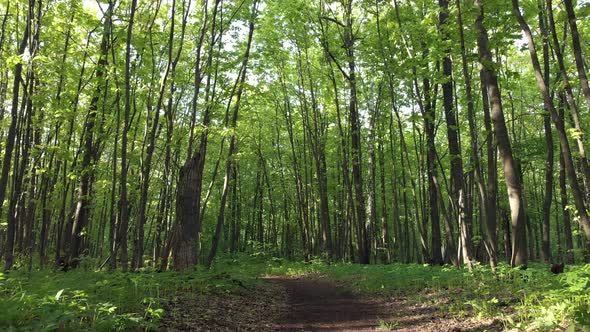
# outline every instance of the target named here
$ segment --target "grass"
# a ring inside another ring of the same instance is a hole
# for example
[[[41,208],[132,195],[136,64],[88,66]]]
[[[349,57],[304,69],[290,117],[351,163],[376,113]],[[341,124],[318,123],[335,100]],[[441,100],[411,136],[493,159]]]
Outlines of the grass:
[[[385,331],[389,331],[397,329],[399,327],[399,323],[395,321],[391,321],[379,320],[378,330]]]
[[[239,286],[247,286],[259,282],[257,278],[265,267],[264,263],[253,259],[228,259],[221,259],[215,267],[208,271],[200,268],[182,273],[168,272],[159,273],[148,271],[133,273],[91,271],[79,269],[66,272],[42,271],[29,273],[16,271],[5,274],[0,273],[0,331],[78,331],[82,330],[99,331],[108,331],[151,330],[156,329],[164,313],[164,303],[180,290],[201,293],[214,292],[228,292]]]
[[[357,293],[390,296],[404,295],[409,301],[431,304],[443,312],[459,318],[472,317],[501,319],[507,328],[549,330],[561,327],[590,330],[590,265],[568,266],[565,273],[557,276],[550,273],[546,265],[532,264],[524,272],[501,265],[496,276],[492,276],[488,267],[478,266],[471,272],[450,267],[434,267],[415,264],[363,265],[337,263],[332,265],[319,260],[309,263],[291,262],[281,259],[242,255],[235,257],[221,257],[210,271],[200,268],[184,273],[165,272],[161,273],[146,271],[137,273],[101,272],[81,269],[67,272],[42,271],[29,273],[15,271],[8,274],[0,274],[0,331],[78,331],[155,330],[165,312],[165,303],[179,291],[201,293],[230,292],[237,287],[249,287],[259,283],[261,275],[287,275],[292,276],[320,273],[336,281],[350,285]],[[383,329],[394,329],[395,322],[380,322]]]

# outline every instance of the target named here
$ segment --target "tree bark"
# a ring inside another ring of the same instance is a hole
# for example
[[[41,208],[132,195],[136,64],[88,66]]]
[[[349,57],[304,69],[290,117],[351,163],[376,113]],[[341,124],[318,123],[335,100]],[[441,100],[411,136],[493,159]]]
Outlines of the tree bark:
[[[216,71],[213,67],[213,62],[215,46],[221,43],[221,38],[223,34],[223,27],[219,28],[217,18],[221,0],[215,0],[211,22],[210,38],[206,66],[209,70],[205,87],[205,99],[207,103],[203,110],[202,121],[203,129],[198,147],[192,151],[192,137],[189,141],[189,147],[188,158],[180,169],[176,203],[176,228],[172,243],[173,259],[174,270],[183,270],[198,264],[198,253],[200,249],[200,234],[202,226],[201,206],[202,186],[209,132],[208,127],[211,121],[210,113],[216,92],[214,86],[212,89],[212,79],[216,78]],[[195,68],[195,84],[192,105],[192,117],[196,113],[201,81],[200,45],[197,49],[198,53]],[[203,0],[204,20],[202,34],[204,33],[208,16],[207,11],[208,0]]]

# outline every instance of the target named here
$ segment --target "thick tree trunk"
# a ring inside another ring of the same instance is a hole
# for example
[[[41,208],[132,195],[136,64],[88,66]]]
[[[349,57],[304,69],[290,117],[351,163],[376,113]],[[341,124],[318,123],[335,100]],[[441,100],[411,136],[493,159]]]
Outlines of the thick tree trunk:
[[[195,188],[200,188],[202,183],[202,170],[199,166],[200,164],[201,154],[197,152],[184,164],[180,170],[176,198],[176,228],[172,239],[173,257],[173,265],[175,270],[183,270],[188,268],[197,264],[198,260],[197,251],[199,242],[198,235],[198,226],[196,222],[200,209],[200,191],[195,190]]]
[[[173,257],[173,266],[175,270],[183,270],[198,264],[198,254],[200,250],[200,234],[202,225],[201,206],[202,186],[209,132],[208,127],[211,121],[211,110],[216,93],[215,89],[211,88],[214,74],[213,62],[215,47],[221,40],[223,33],[223,27],[219,28],[217,18],[221,0],[215,0],[211,22],[210,39],[206,66],[209,70],[205,88],[205,99],[207,103],[203,110],[202,120],[203,130],[201,134],[199,146],[193,151],[192,146],[192,128],[189,140],[189,146],[188,157],[180,171],[176,198],[176,224],[175,231],[171,240],[171,246]],[[205,0],[203,4],[204,16],[200,40],[197,49],[197,58],[195,66],[195,75],[193,99],[191,103],[192,110],[191,118],[196,117],[196,113],[201,81],[200,47],[204,38],[208,16],[207,7],[209,2]],[[191,128],[195,126],[192,120]]]

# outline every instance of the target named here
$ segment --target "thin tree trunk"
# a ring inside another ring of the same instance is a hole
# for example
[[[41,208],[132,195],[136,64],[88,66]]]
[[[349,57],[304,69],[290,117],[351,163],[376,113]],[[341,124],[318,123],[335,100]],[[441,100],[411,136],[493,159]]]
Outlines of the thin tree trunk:
[[[524,213],[522,206],[522,198],[521,185],[518,177],[502,108],[502,102],[496,74],[490,66],[493,60],[488,45],[488,38],[487,31],[483,24],[484,16],[484,9],[482,0],[475,0],[474,3],[478,11],[478,15],[476,21],[476,27],[479,31],[478,42],[478,50],[480,62],[483,68],[483,82],[490,100],[491,110],[491,119],[494,125],[496,141],[502,162],[505,180],[511,212],[512,236],[512,249],[511,266],[527,265]]]
[[[446,49],[443,61],[443,73],[445,80],[442,85],[444,111],[447,127],[447,134],[451,164],[451,192],[453,216],[457,218],[460,231],[461,246],[461,250],[464,262],[471,271],[472,265],[472,254],[471,225],[467,223],[467,218],[465,212],[465,187],[463,179],[463,167],[460,143],[459,140],[459,128],[457,122],[457,115],[454,108],[453,95],[453,83],[452,79],[453,65],[450,55],[450,49]],[[439,18],[439,23],[442,36],[443,42],[449,39],[447,28],[449,4],[449,0],[439,0],[440,11]],[[452,258],[453,263],[457,266],[459,265],[458,259]],[[455,253],[451,252],[453,258]]]
[[[102,84],[98,83],[91,101],[88,114],[85,122],[84,129],[81,167],[82,172],[77,190],[76,198],[77,202],[75,208],[72,220],[71,230],[68,236],[69,246],[68,260],[73,267],[79,263],[78,258],[81,252],[82,236],[84,228],[87,226],[89,215],[89,207],[92,201],[91,194],[92,182],[94,178],[92,172],[93,164],[93,157],[95,154],[96,145],[94,141],[94,132],[97,116],[99,100],[101,96],[101,88]],[[109,6],[105,15],[105,20],[101,45],[100,57],[97,66],[95,77],[101,83],[107,63],[107,59],[109,48],[110,31],[113,3],[109,3]]]
[[[470,137],[471,159],[474,164],[474,170],[479,196],[482,216],[481,220],[485,220],[485,234],[484,241],[486,250],[490,260],[490,267],[494,273],[497,265],[497,250],[496,219],[495,206],[490,206],[488,199],[488,194],[483,173],[480,156],[478,152],[478,138],[471,82],[471,76],[468,68],[468,64],[464,33],[464,28],[462,19],[461,0],[456,0],[459,32],[461,48],[462,71],[465,82],[465,92],[467,100],[467,107]],[[492,139],[491,124],[487,121],[485,130],[489,130],[488,134],[488,150],[492,152],[490,160],[487,161],[491,166],[492,174],[487,175],[491,181],[495,179],[495,171],[494,150]],[[482,93],[484,103],[483,107],[487,116],[484,117],[489,120],[489,114],[487,93],[484,86]],[[492,215],[492,219],[487,217]]]
[[[545,113],[543,120],[547,150],[545,177],[545,188],[543,208],[542,244],[542,258],[545,263],[549,263],[551,259],[550,234],[551,210],[551,206],[553,195],[553,174],[554,150],[550,116],[547,108],[545,108]],[[539,25],[543,39],[543,52],[544,74],[544,82],[549,88],[550,76],[549,39],[546,20],[544,16],[542,3],[539,3]]]
[[[167,64],[161,77],[159,92],[153,117],[152,123],[152,127],[149,133],[148,143],[146,151],[146,156],[141,168],[142,180],[139,208],[139,215],[138,224],[136,230],[137,235],[135,241],[133,256],[133,269],[141,268],[143,264],[144,238],[144,226],[146,222],[146,207],[148,198],[150,179],[150,175],[157,134],[160,130],[159,119],[160,109],[163,107],[165,94],[166,85],[168,77],[173,75],[181,54],[183,46],[186,23],[186,16],[183,2],[183,19],[181,25],[181,32],[179,48],[175,57],[173,59],[173,51],[175,30],[176,0],[173,0],[170,12],[170,30],[167,47],[168,53]]]
[[[436,154],[437,156],[435,141],[436,130],[435,119],[436,110],[432,105],[430,93],[430,80],[424,79],[423,89],[424,95],[424,100],[422,108],[425,125],[425,129],[427,144],[427,154],[426,152],[427,162],[428,192],[429,197],[428,202],[430,203],[429,208],[429,214],[431,226],[431,264],[443,264],[441,232],[440,227],[439,199],[437,179]]]
[[[216,255],[218,245],[225,218],[225,211],[230,185],[230,181],[235,180],[230,178],[232,173],[233,164],[237,162],[234,158],[234,154],[237,148],[237,141],[235,131],[237,124],[238,115],[246,77],[247,69],[254,30],[254,23],[257,13],[257,0],[254,0],[250,20],[246,48],[237,84],[238,85],[230,121],[228,121],[228,116],[229,108],[233,99],[233,95],[229,98],[228,109],[225,124],[232,129],[232,133],[230,139],[228,154],[226,161],[226,165],[224,181],[220,202],[215,232],[213,236],[211,248],[207,260],[207,267],[210,268]]]
[[[348,73],[337,63],[338,67],[349,84],[349,109],[348,120],[350,127],[351,150],[353,187],[354,187],[354,209],[356,217],[357,227],[357,246],[359,262],[362,264],[369,264],[371,255],[370,238],[369,240],[371,223],[366,217],[366,209],[362,171],[362,159],[361,138],[360,121],[358,109],[357,94],[356,62],[355,57],[355,47],[356,37],[353,26],[353,0],[348,0],[343,2],[345,23],[340,23],[344,30],[342,35],[342,39],[347,58],[348,69]],[[325,48],[333,59],[335,60],[327,47]]]
[[[381,204],[381,232],[380,245],[383,252],[382,257],[382,261],[388,264],[392,262],[391,251],[389,218],[387,202],[387,191],[385,177],[386,168],[385,170],[384,140],[383,135],[379,134],[378,141],[378,158],[380,174],[379,176],[379,180],[381,199],[380,206]],[[401,237],[399,234],[399,210],[397,198],[397,191],[393,192],[394,202],[394,217],[396,222],[394,224],[394,232],[395,240],[399,242]],[[398,249],[393,252],[396,256],[398,253]],[[380,130],[381,134],[385,130]],[[394,245],[398,244],[394,240]]]
[[[368,155],[367,167],[368,171],[367,176],[367,204],[366,208],[367,222],[370,225],[376,225],[377,212],[376,191],[376,165],[377,159],[375,149],[376,124],[379,117],[379,110],[381,99],[381,92],[382,88],[379,84],[378,93],[374,102],[375,104],[369,107],[369,122],[368,145],[367,153]],[[374,237],[370,236],[368,237],[371,239]]]
[[[579,222],[587,239],[590,241],[590,217],[586,208],[585,197],[578,183],[576,171],[573,162],[572,154],[569,145],[564,123],[559,116],[555,108],[552,100],[550,96],[548,87],[545,83],[542,73],[531,31],[528,25],[520,12],[518,0],[512,0],[513,10],[528,41],[528,46],[530,55],[538,86],[542,96],[546,108],[549,112],[557,130],[559,138],[567,174],[575,205],[578,211],[579,217]]]
[[[564,155],[560,145],[559,166],[559,176],[560,196],[562,216],[562,221],[564,226],[565,248],[566,249],[565,262],[569,264],[574,264],[573,240],[570,213],[568,207],[568,192],[566,174],[566,169]],[[559,116],[563,122],[564,120],[565,106],[566,102],[562,96],[562,105]]]
[[[563,81],[563,85],[567,102],[570,108],[575,128],[577,132],[576,138],[579,157],[579,161],[581,166],[586,193],[590,188],[590,168],[585,150],[584,139],[584,130],[581,123],[578,107],[567,72],[556,29],[553,13],[553,7],[552,0],[547,0],[546,3],[549,28],[551,32],[553,43],[553,49],[561,75]]]
[[[120,260],[123,271],[127,271],[128,267],[128,245],[129,209],[129,204],[127,196],[128,160],[127,154],[128,146],[128,133],[130,128],[131,98],[131,49],[135,14],[137,6],[137,0],[132,0],[130,10],[126,41],[125,64],[125,103],[123,121],[123,126],[121,146],[121,183],[119,208],[120,210],[120,225],[118,231],[119,234],[118,239],[120,246],[119,247],[121,251]]]
[[[586,72],[580,37],[578,30],[576,17],[572,0],[563,0],[564,6],[565,6],[568,19],[569,26],[572,34],[572,43],[577,71],[578,71],[578,76],[583,93],[588,104],[590,107],[590,89]]]
[[[8,183],[9,173],[11,168],[12,156],[15,145],[17,124],[18,120],[18,111],[20,92],[20,87],[22,78],[23,64],[19,61],[14,68],[14,74],[11,107],[11,121],[6,139],[4,155],[2,166],[2,172],[0,178],[0,202],[4,202]],[[16,230],[16,225],[9,215],[6,246],[4,251],[5,257],[5,270],[9,270],[12,268],[14,261],[13,253],[14,249],[14,241]],[[34,0],[30,0],[28,8],[27,19],[23,36],[18,49],[18,55],[22,56],[28,44],[31,31],[31,22],[33,19]]]

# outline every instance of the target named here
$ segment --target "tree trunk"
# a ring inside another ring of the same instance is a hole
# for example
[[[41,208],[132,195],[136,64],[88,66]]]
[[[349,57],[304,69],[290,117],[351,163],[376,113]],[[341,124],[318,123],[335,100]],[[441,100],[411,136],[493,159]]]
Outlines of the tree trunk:
[[[431,250],[432,250],[430,259],[432,264],[443,264],[441,233],[440,230],[440,218],[438,196],[439,198],[437,179],[436,155],[437,155],[435,143],[435,123],[436,109],[432,106],[430,94],[430,81],[424,78],[423,88],[424,96],[423,115],[425,123],[425,129],[427,144],[427,151],[426,155],[427,159],[427,168],[429,204],[429,214],[431,226]]]
[[[551,206],[553,195],[553,175],[554,149],[549,110],[545,108],[545,112],[543,120],[547,150],[545,177],[545,188],[543,208],[542,243],[542,258],[545,263],[549,263],[551,260],[550,233],[551,211]],[[547,87],[549,87],[550,77],[549,38],[547,28],[547,23],[544,16],[542,3],[539,3],[539,25],[543,39],[543,53],[544,75],[544,81]]]
[[[582,47],[578,30],[575,12],[572,0],[563,0],[564,5],[566,9],[569,24],[572,35],[572,43],[577,71],[578,71],[578,76],[583,93],[589,106],[590,106],[590,89],[586,72],[584,59],[582,51]]]
[[[368,145],[367,153],[368,155],[367,167],[368,171],[367,176],[367,205],[366,209],[367,223],[370,225],[375,225],[377,216],[376,187],[376,154],[375,149],[376,123],[378,120],[378,114],[380,105],[381,93],[381,86],[380,84],[378,94],[375,101],[375,105],[369,106],[369,122]],[[374,237],[369,236],[370,239]]]
[[[349,117],[351,144],[352,172],[355,196],[355,208],[358,226],[358,232],[357,237],[359,262],[362,264],[369,264],[371,252],[369,233],[370,234],[371,221],[366,218],[366,209],[362,171],[362,157],[360,121],[358,109],[357,98],[356,64],[355,57],[355,41],[356,37],[353,30],[352,4],[353,0],[349,0],[344,3],[345,9],[345,21],[343,41],[347,56],[348,68],[348,79],[350,96],[349,105]]]
[[[527,265],[524,212],[522,206],[522,197],[521,186],[518,176],[502,108],[502,102],[496,74],[490,65],[493,63],[491,53],[488,47],[488,37],[486,28],[483,24],[484,16],[484,9],[482,0],[475,0],[474,3],[478,11],[478,16],[476,20],[476,27],[479,32],[478,41],[478,47],[479,59],[482,66],[483,78],[483,82],[490,100],[491,112],[491,119],[494,125],[496,141],[502,162],[511,212],[512,238],[512,249],[511,266]]]
[[[457,122],[457,115],[454,108],[453,97],[453,64],[450,55],[450,49],[446,49],[443,61],[443,74],[445,79],[442,85],[444,111],[447,127],[447,134],[451,164],[451,191],[453,216],[457,218],[460,230],[461,250],[464,262],[470,270],[472,267],[472,245],[471,226],[467,221],[467,217],[465,213],[465,187],[463,179],[463,167],[460,143],[459,140],[459,128]],[[449,0],[439,0],[440,11],[439,18],[439,23],[443,41],[448,41],[447,22],[449,15]]]
[[[550,96],[548,87],[545,83],[542,73],[531,31],[528,25],[520,12],[518,0],[512,0],[513,10],[528,41],[528,46],[530,55],[538,86],[542,96],[546,108],[549,112],[557,130],[559,138],[567,174],[575,205],[579,215],[579,222],[587,239],[590,241],[590,217],[586,208],[585,197],[578,183],[576,171],[573,162],[572,154],[569,145],[564,123],[559,116],[555,108],[552,100]]]
[[[485,226],[485,233],[484,240],[485,246],[490,262],[490,267],[494,273],[497,265],[497,248],[496,225],[496,217],[495,206],[490,206],[488,201],[489,197],[483,173],[480,156],[478,152],[478,137],[471,82],[471,77],[468,66],[468,62],[464,34],[464,28],[462,19],[461,0],[456,0],[459,32],[461,48],[462,71],[465,82],[465,92],[467,100],[467,106],[470,138],[471,160],[474,165],[474,170],[480,202],[480,208]],[[488,177],[490,181],[495,181],[495,174],[496,166],[494,158],[495,149],[493,146],[493,134],[491,130],[491,124],[489,120],[489,112],[487,92],[483,86],[482,93],[483,107],[486,121],[485,126],[488,131],[487,143],[488,149],[491,153],[488,161],[491,171]],[[491,188],[492,194],[495,188]],[[495,203],[495,196],[493,200]]]
[[[217,29],[217,17],[220,6],[221,0],[215,0],[212,16],[208,54],[206,66],[210,69],[207,78],[205,88],[205,99],[207,103],[203,110],[202,120],[203,130],[201,134],[199,146],[192,152],[192,129],[189,140],[189,155],[179,173],[179,183],[176,196],[176,226],[172,241],[173,265],[175,270],[183,270],[198,264],[198,253],[200,249],[200,233],[202,225],[201,204],[202,185],[208,141],[208,127],[211,121],[210,114],[216,91],[211,88],[214,69],[212,68],[215,46],[221,43],[221,38],[223,34],[223,27]],[[195,68],[195,79],[193,99],[191,103],[192,111],[191,117],[195,117],[201,82],[200,43],[197,49],[198,53]],[[204,14],[201,39],[203,41],[208,16],[207,12],[208,0],[203,3]]]
[[[139,207],[139,217],[136,232],[133,255],[133,269],[141,268],[143,264],[144,240],[144,226],[146,222],[146,209],[148,197],[150,181],[150,176],[154,151],[155,149],[156,137],[160,130],[159,120],[160,111],[163,107],[167,80],[169,76],[173,76],[177,64],[181,53],[183,44],[186,24],[186,16],[183,16],[179,46],[176,56],[173,59],[173,51],[175,32],[176,0],[173,0],[171,5],[170,22],[170,30],[167,48],[168,48],[167,63],[160,81],[160,86],[156,105],[153,116],[151,129],[150,129],[144,161],[141,168],[141,176],[142,180]]]
[[[6,141],[2,167],[2,172],[0,178],[0,202],[4,202],[8,183],[9,173],[11,168],[12,156],[16,141],[16,133],[18,118],[18,112],[20,92],[20,87],[22,78],[23,64],[19,61],[14,68],[14,74],[11,107],[11,119]],[[14,241],[16,230],[16,225],[9,215],[7,231],[7,240],[5,250],[5,270],[9,270],[12,268],[14,261],[13,253],[14,249]],[[32,28],[30,23],[33,19],[33,15],[35,0],[30,0],[28,8],[27,19],[23,36],[18,49],[18,55],[22,56],[28,44]]]
[[[128,239],[127,239],[129,223],[129,204],[127,196],[128,159],[127,155],[128,143],[128,133],[130,128],[131,98],[131,45],[133,32],[134,18],[137,6],[137,0],[132,0],[130,10],[126,41],[125,66],[125,103],[122,135],[121,148],[121,185],[119,209],[120,209],[120,225],[118,230],[121,254],[120,258],[122,270],[127,272],[128,266]]]
[[[93,175],[93,157],[95,153],[96,146],[94,140],[94,132],[97,116],[99,100],[101,96],[101,88],[102,84],[98,83],[92,99],[91,100],[88,114],[84,126],[84,135],[83,140],[84,144],[82,150],[81,174],[76,196],[77,201],[72,220],[72,225],[70,233],[68,237],[69,243],[68,261],[75,267],[78,263],[78,258],[81,253],[82,235],[84,229],[87,225],[89,216],[89,208],[92,199],[91,194]],[[100,56],[97,66],[95,78],[99,83],[102,80],[107,63],[107,58],[109,50],[109,44],[112,14],[114,4],[109,2],[109,6],[106,12],[102,38]]]
[[[585,150],[584,137],[584,130],[581,123],[578,107],[567,72],[556,29],[553,13],[553,7],[552,0],[547,0],[546,3],[549,28],[551,32],[553,43],[553,49],[561,75],[567,103],[569,105],[577,134],[575,136],[577,143],[579,158],[579,162],[581,166],[586,193],[590,190],[590,168]]]

